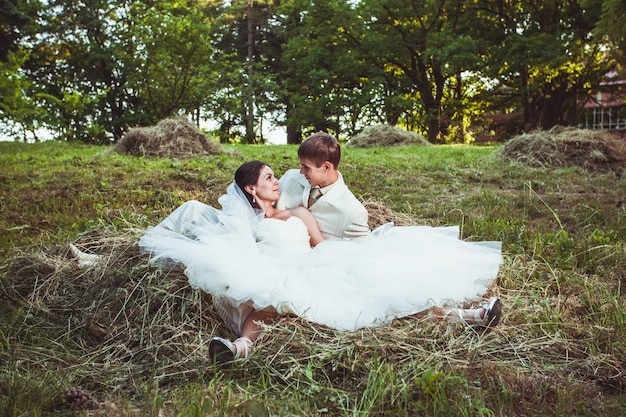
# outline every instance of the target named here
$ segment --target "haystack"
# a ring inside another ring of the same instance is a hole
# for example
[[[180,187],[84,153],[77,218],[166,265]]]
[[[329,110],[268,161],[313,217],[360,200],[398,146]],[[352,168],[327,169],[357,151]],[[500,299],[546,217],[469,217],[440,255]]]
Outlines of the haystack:
[[[427,146],[431,144],[418,133],[408,131],[391,125],[383,124],[366,127],[362,132],[352,137],[347,146],[359,148],[366,148],[380,146],[421,145]]]
[[[429,220],[424,219],[419,221],[416,219],[405,214],[395,212],[383,203],[375,201],[366,201],[362,203],[368,211],[369,226],[372,230],[386,223],[392,222],[397,226],[410,226],[423,225],[429,223]]]
[[[132,396],[141,394],[134,385],[138,381],[180,382],[192,379],[209,366],[204,347],[219,320],[210,303],[205,302],[200,293],[191,288],[181,271],[163,271],[150,266],[147,255],[139,253],[137,242],[144,230],[128,229],[115,232],[104,230],[92,231],[78,238],[75,244],[83,251],[101,255],[101,262],[87,268],[80,268],[66,246],[34,248],[10,260],[6,270],[12,272],[0,278],[0,301],[12,306],[18,311],[29,311],[23,327],[51,340],[64,339],[77,348],[72,352],[49,352],[56,356],[47,363],[51,370],[68,362],[84,364],[66,375],[70,380],[89,390],[98,388],[107,380],[108,390]]]
[[[548,131],[535,131],[515,137],[506,143],[498,152],[499,157],[533,167],[559,168],[568,167],[580,167],[589,171],[607,172],[611,171],[620,174],[626,165],[626,142],[605,131],[598,131],[572,128],[556,127]]]
[[[217,154],[221,152],[220,144],[213,141],[185,118],[177,118],[175,119],[164,119],[154,126],[148,127],[138,127],[130,129],[115,146],[114,150],[119,153],[137,156],[181,158],[205,155]]]
[[[77,349],[70,353],[63,350],[46,353],[46,370],[65,367],[68,362],[83,364],[73,368],[66,378],[88,390],[100,391],[105,380],[109,396],[119,393],[133,397],[142,395],[145,384],[155,382],[162,386],[181,383],[200,378],[213,367],[207,356],[207,344],[212,335],[232,336],[213,307],[210,296],[193,289],[180,268],[166,270],[150,266],[149,255],[140,253],[137,242],[144,230],[133,227],[119,230],[100,229],[90,231],[77,238],[74,243],[83,252],[100,255],[100,262],[81,269],[67,245],[31,248],[6,262],[0,276],[0,301],[29,315],[15,319],[24,321],[23,330],[51,340],[69,340]],[[370,214],[372,227],[391,221],[399,225],[414,224],[407,216],[396,214],[382,203],[368,202],[366,206]],[[307,324],[311,332],[325,331],[334,334],[339,333],[316,325]],[[302,327],[302,319],[287,316],[286,321]],[[303,338],[302,347],[308,339]]]

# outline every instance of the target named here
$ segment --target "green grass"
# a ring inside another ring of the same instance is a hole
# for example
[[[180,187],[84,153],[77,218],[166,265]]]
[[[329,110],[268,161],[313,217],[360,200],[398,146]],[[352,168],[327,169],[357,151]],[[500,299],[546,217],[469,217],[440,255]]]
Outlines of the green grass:
[[[296,146],[227,146],[223,155],[182,160],[149,159],[118,155],[103,147],[51,142],[38,144],[0,143],[0,280],[0,416],[72,415],[58,404],[60,391],[70,386],[82,385],[103,402],[103,408],[88,415],[139,416],[204,416],[208,415],[453,416],[613,416],[626,414],[626,304],[623,293],[626,280],[626,179],[610,173],[587,172],[579,168],[537,169],[505,162],[496,157],[497,147],[444,146],[393,148],[345,149],[341,170],[352,191],[365,201],[375,201],[428,225],[461,224],[465,240],[502,240],[505,259],[495,292],[503,298],[505,315],[500,326],[489,334],[407,318],[380,329],[343,333],[309,325],[297,319],[281,320],[263,335],[251,360],[225,369],[212,369],[205,360],[206,341],[213,333],[225,331],[183,277],[148,268],[144,259],[111,252],[118,257],[107,269],[84,272],[70,271],[65,263],[68,242],[91,239],[92,235],[118,237],[155,224],[187,199],[197,199],[215,206],[240,163],[254,158],[268,162],[278,175],[297,165]],[[138,313],[130,310],[139,293],[150,307],[138,317],[145,322],[145,336],[124,334],[99,341],[85,335],[84,313],[95,311],[120,329]],[[83,290],[85,302],[55,310],[50,305],[51,296]],[[145,338],[154,337],[151,326],[171,342],[153,347]],[[56,263],[49,266],[27,260],[44,254]],[[103,312],[102,306],[115,306],[114,311]],[[186,349],[177,363],[179,346]]]

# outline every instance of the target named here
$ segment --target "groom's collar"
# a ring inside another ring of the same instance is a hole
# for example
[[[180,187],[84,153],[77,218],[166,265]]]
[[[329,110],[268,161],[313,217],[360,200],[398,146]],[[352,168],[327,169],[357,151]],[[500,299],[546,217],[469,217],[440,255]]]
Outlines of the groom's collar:
[[[321,189],[324,197],[323,201],[324,201],[328,204],[334,205],[336,201],[341,200],[343,193],[344,188],[345,190],[345,184],[342,176],[339,172],[338,179],[334,183]]]
[[[327,193],[337,185],[344,183],[343,178],[340,172],[337,172],[338,174],[337,180],[334,182],[333,183],[321,188],[322,193],[325,194]]]

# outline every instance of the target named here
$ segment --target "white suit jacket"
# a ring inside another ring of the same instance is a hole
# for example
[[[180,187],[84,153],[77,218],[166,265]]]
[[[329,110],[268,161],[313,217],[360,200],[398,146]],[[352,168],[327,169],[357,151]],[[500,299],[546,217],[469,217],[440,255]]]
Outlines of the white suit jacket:
[[[321,231],[327,239],[333,238],[350,239],[367,235],[370,230],[368,224],[368,213],[366,209],[346,186],[341,173],[335,184],[310,207],[308,207],[308,199],[311,186],[305,177],[296,168],[288,171],[281,177],[279,185],[280,196],[275,207],[282,210],[302,206],[308,208],[317,220]]]

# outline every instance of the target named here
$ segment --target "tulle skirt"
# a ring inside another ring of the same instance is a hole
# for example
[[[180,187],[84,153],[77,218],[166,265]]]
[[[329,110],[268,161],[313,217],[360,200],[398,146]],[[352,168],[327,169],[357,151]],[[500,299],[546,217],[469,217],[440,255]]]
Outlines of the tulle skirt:
[[[340,330],[352,330],[386,324],[394,318],[414,314],[436,305],[442,306],[480,299],[495,282],[502,259],[500,242],[467,242],[459,239],[459,227],[429,227],[425,226],[395,227],[391,224],[381,226],[366,237],[354,240],[327,240],[312,249],[302,247],[302,226],[296,221],[289,222],[277,221],[264,228],[263,235],[239,226],[231,219],[225,219],[219,210],[206,206],[194,215],[194,226],[185,232],[161,225],[149,229],[139,243],[142,249],[152,253],[154,263],[174,262],[183,264],[191,285],[218,297],[225,297],[234,305],[250,301],[257,310],[271,306],[282,312],[291,312],[308,320]]]

